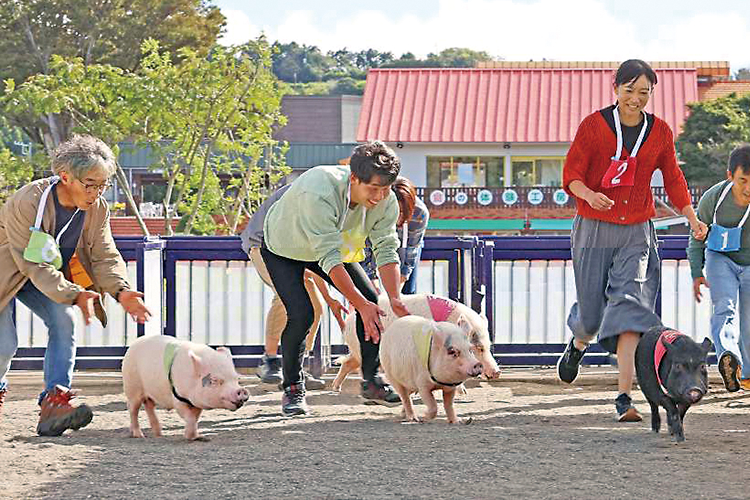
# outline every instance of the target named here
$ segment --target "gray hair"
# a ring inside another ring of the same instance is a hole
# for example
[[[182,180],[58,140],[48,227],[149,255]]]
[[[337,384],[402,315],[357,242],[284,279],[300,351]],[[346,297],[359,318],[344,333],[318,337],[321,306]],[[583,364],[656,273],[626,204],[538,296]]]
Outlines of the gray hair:
[[[53,171],[56,175],[62,172],[66,172],[78,179],[82,179],[90,170],[94,169],[104,171],[109,179],[116,171],[116,161],[115,156],[109,146],[99,139],[89,135],[74,135],[73,137],[58,146],[53,154],[51,165]]]

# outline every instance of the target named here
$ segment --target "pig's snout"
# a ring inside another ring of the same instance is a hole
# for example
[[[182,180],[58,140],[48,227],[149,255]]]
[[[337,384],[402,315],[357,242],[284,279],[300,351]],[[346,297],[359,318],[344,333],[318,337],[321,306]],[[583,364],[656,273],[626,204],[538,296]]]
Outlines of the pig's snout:
[[[500,378],[500,372],[499,368],[495,367],[490,367],[488,368],[483,370],[483,373],[486,378],[491,380]]]
[[[690,402],[692,404],[696,403],[701,400],[704,394],[703,391],[698,388],[691,388],[687,393],[687,398]]]
[[[243,406],[246,401],[247,401],[249,397],[249,391],[245,388],[239,388],[236,392],[234,396],[233,401],[237,409]]]
[[[482,373],[483,367],[483,365],[479,362],[477,362],[469,371],[469,376],[473,377],[478,376]]]

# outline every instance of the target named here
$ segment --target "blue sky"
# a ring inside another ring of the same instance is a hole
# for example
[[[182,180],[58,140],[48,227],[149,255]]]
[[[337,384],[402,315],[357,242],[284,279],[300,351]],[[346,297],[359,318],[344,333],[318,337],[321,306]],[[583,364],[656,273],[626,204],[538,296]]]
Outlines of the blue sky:
[[[381,0],[373,2],[306,0],[214,0],[228,18],[227,30],[222,41],[226,44],[242,43],[264,32],[270,41],[296,42],[320,47],[324,51],[347,47],[350,51],[371,48],[392,52],[397,56],[409,51],[421,56],[450,47],[466,47],[487,52],[496,57],[508,60],[621,60],[632,58],[651,60],[729,60],[733,71],[750,66],[750,0],[495,0]]]

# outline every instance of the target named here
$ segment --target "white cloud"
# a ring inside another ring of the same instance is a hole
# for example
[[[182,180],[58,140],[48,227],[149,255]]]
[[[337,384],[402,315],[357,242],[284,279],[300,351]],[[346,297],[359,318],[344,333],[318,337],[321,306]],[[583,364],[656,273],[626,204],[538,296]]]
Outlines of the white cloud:
[[[651,20],[647,28],[638,16],[633,21],[608,11],[603,0],[539,0],[532,3],[519,0],[440,0],[434,9],[425,16],[372,9],[362,10],[338,18],[334,24],[324,22],[330,18],[317,10],[289,10],[284,13],[283,21],[277,26],[263,29],[269,39],[317,46],[324,51],[340,49],[358,50],[370,48],[391,52],[397,57],[406,52],[413,52],[419,57],[451,47],[463,47],[485,51],[495,57],[510,60],[550,59],[561,60],[595,60],[616,61],[632,58],[651,60],[729,60],[734,70],[750,65],[750,55],[745,48],[750,46],[750,29],[741,15],[730,13],[720,14],[702,14],[671,21],[667,18],[662,22]],[[228,21],[226,40],[239,43],[259,34],[260,30],[251,24],[247,16],[238,11],[225,11]]]
[[[673,60],[729,60],[733,71],[750,66],[750,54],[747,49],[750,45],[750,27],[747,22],[742,16],[732,13],[723,14],[705,14],[693,16],[676,23],[665,23],[660,25],[654,39],[645,44],[647,52],[654,54],[653,58]]]
[[[261,30],[252,23],[247,15],[242,11],[230,9],[223,9],[222,12],[227,18],[225,32],[219,41],[223,45],[239,45],[245,43],[251,39],[257,38],[261,34]]]

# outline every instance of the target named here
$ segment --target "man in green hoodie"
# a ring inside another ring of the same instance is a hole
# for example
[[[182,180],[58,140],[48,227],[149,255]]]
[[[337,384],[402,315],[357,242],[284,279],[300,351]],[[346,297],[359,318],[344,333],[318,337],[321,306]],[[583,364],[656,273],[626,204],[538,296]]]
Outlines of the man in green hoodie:
[[[362,395],[370,402],[387,405],[400,404],[399,396],[377,377],[379,336],[383,328],[379,317],[385,314],[377,305],[377,294],[359,262],[364,259],[365,240],[369,238],[372,243],[375,261],[394,313],[401,317],[409,314],[400,298],[398,243],[396,228],[399,211],[397,200],[390,188],[400,171],[400,162],[392,150],[378,140],[355,147],[348,166],[321,166],[312,168],[295,180],[289,189],[270,209],[265,219],[264,238],[261,254],[275,288],[288,313],[287,324],[282,334],[283,384],[282,413],[286,416],[304,415],[309,412],[305,399],[305,385],[301,369],[305,337],[315,314],[304,284],[304,273],[307,268],[335,286],[355,308],[357,316],[357,332],[362,350],[363,370]]]

